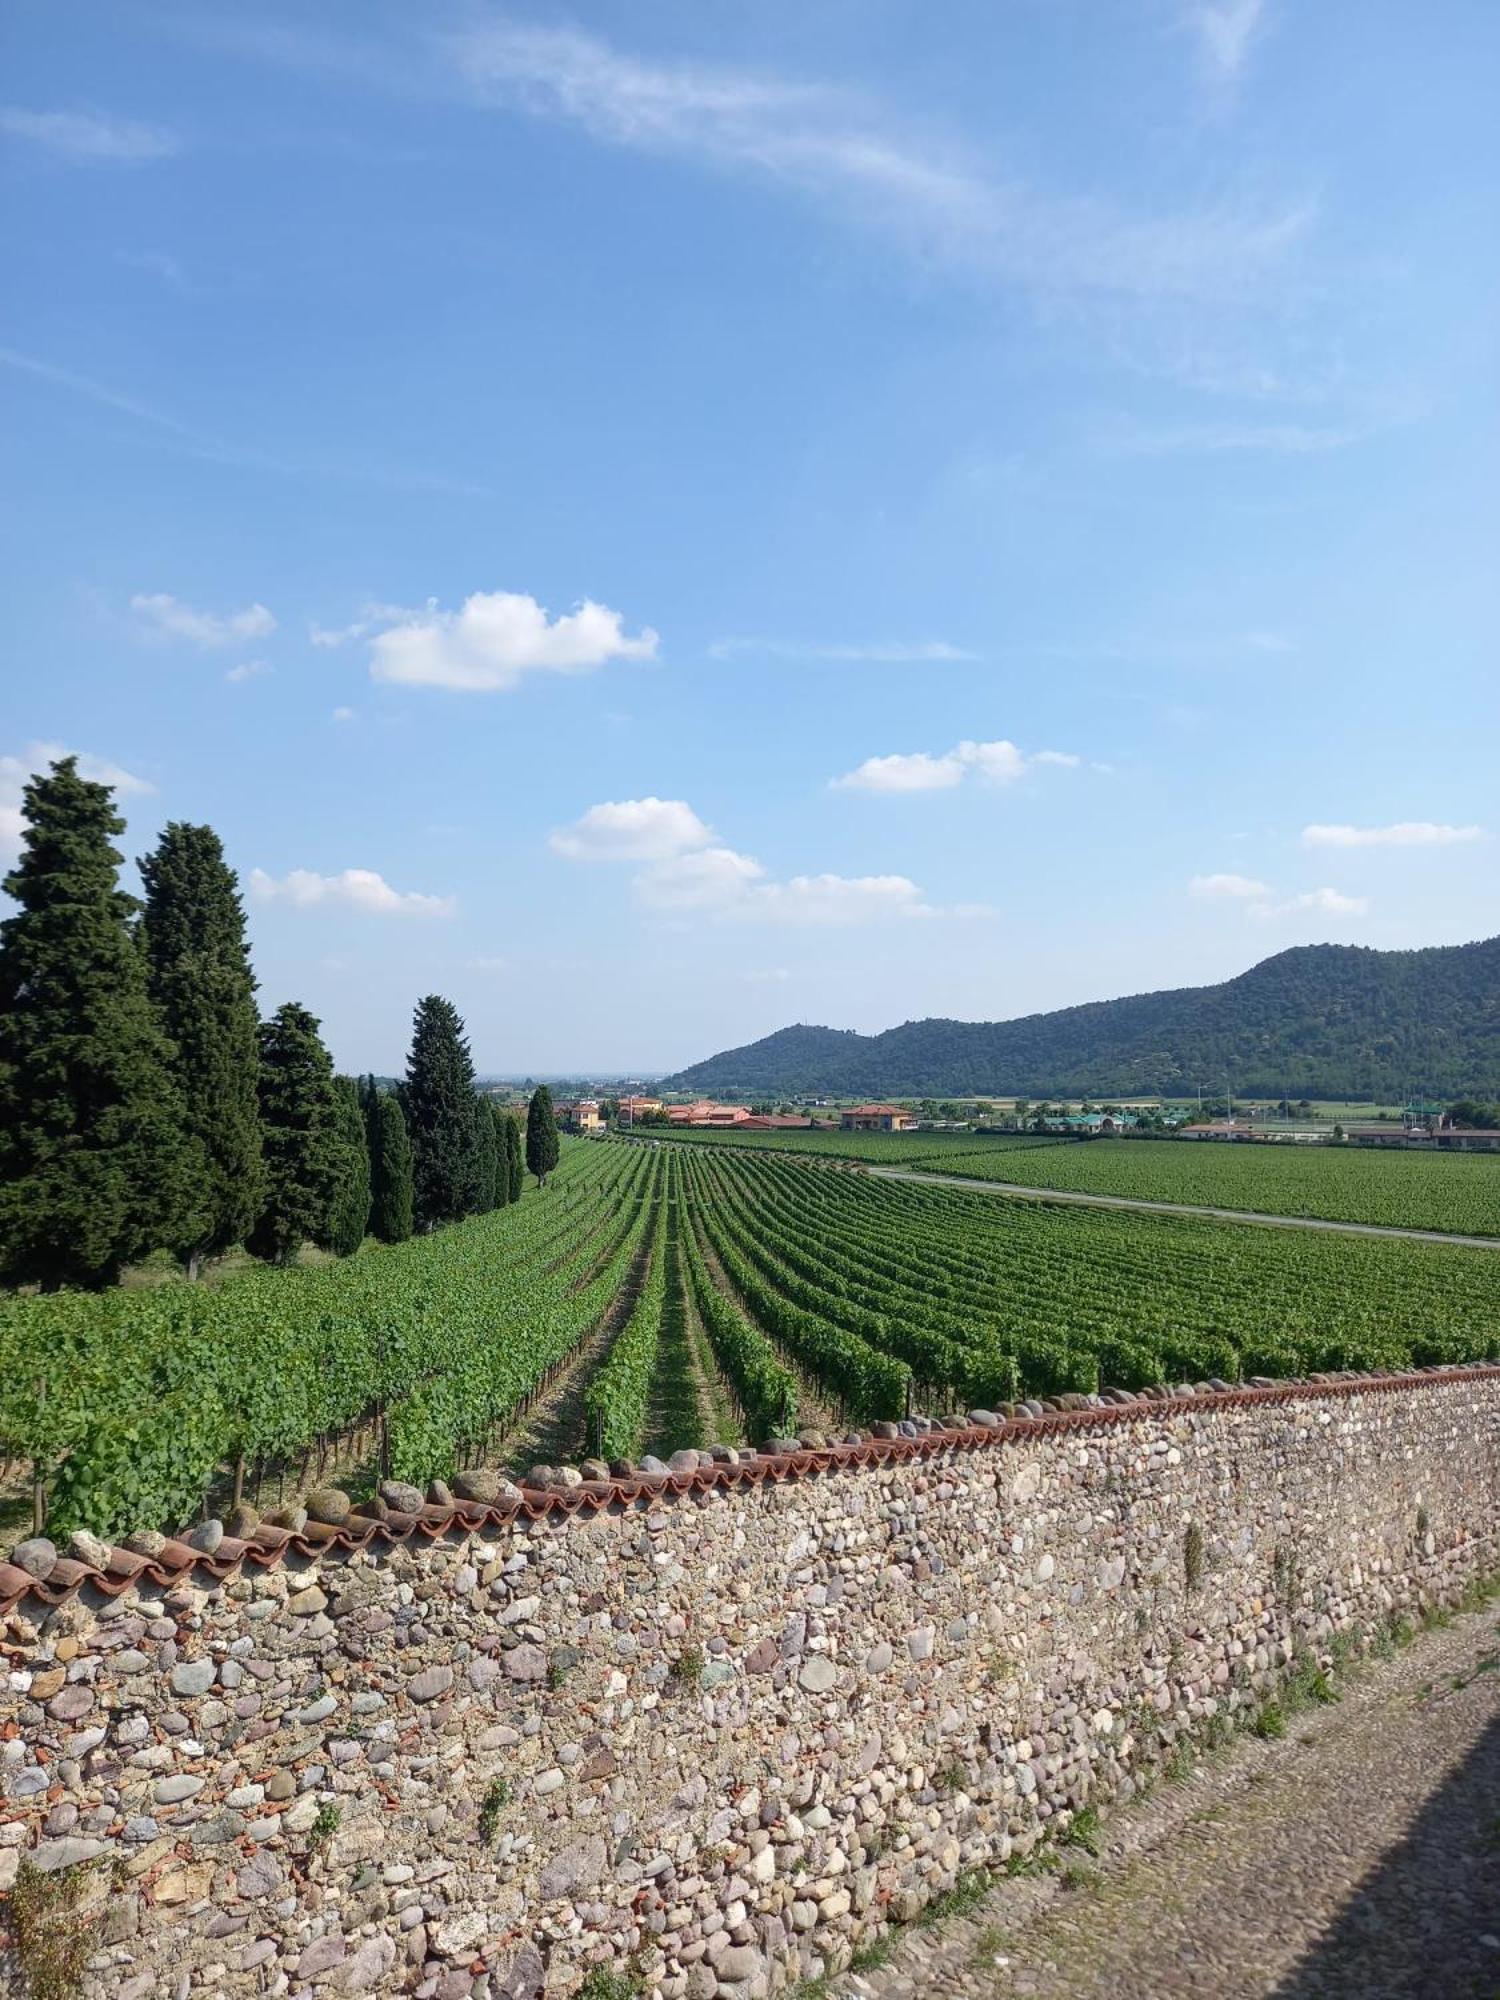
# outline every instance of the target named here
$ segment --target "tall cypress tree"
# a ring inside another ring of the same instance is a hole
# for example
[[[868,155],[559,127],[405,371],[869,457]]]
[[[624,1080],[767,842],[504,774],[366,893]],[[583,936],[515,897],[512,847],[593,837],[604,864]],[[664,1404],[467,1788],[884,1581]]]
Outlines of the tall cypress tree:
[[[367,1150],[365,1119],[359,1104],[358,1086],[352,1078],[337,1075],[334,1079],[339,1150],[339,1169],[325,1237],[327,1247],[341,1257],[357,1251],[365,1238],[371,1207],[371,1167]]]
[[[495,1193],[494,1206],[501,1207],[508,1205],[512,1199],[509,1148],[509,1128],[512,1122],[507,1114],[492,1097],[483,1101],[492,1126],[495,1161]]]
[[[286,1003],[260,1027],[259,1099],[266,1178],[263,1209],[247,1242],[254,1253],[283,1264],[292,1262],[304,1240],[326,1241],[334,1202],[344,1168],[344,1144],[331,1060],[321,1039],[318,1020],[298,1003]]]
[[[497,1181],[501,1165],[497,1134],[489,1098],[476,1095],[473,1105],[476,1182],[475,1213],[488,1213],[497,1206]]]
[[[371,1092],[367,1095],[365,1113],[371,1184],[370,1232],[384,1243],[402,1242],[413,1234],[412,1155],[404,1114],[396,1095],[374,1091],[371,1078]]]
[[[503,1115],[505,1128],[505,1155],[509,1173],[509,1199],[511,1203],[520,1202],[524,1189],[524,1175],[525,1169],[521,1128],[518,1117],[513,1113],[506,1111]]]
[[[183,1099],[188,1130],[202,1148],[203,1173],[199,1188],[203,1209],[201,1234],[177,1247],[187,1259],[189,1275],[196,1277],[201,1259],[245,1238],[260,1211],[263,1177],[258,1100],[258,1017],[237,878],[225,863],[221,843],[211,828],[174,822],[166,827],[154,852],[139,862],[146,893],[141,925],[151,997],[176,1051],[175,1074]]]
[[[156,1247],[192,1239],[204,1226],[195,1208],[202,1161],[184,1131],[184,1108],[173,1074],[173,1052],[149,1000],[145,962],[131,926],[136,903],[117,886],[120,853],[110,843],[123,829],[109,787],[82,779],[69,756],[24,788],[22,856],[2,885],[20,908],[0,925],[0,1276],[12,1283],[100,1285],[115,1281],[123,1265]]]
[[[546,1176],[556,1167],[559,1155],[559,1140],[550,1088],[539,1084],[531,1097],[528,1110],[525,1154],[527,1167],[537,1179],[539,1188],[545,1185]]]
[[[474,1209],[479,1193],[474,1110],[476,1079],[462,1020],[449,1001],[431,994],[417,1004],[403,1100],[412,1146],[415,1220],[419,1228],[426,1229],[460,1218]]]

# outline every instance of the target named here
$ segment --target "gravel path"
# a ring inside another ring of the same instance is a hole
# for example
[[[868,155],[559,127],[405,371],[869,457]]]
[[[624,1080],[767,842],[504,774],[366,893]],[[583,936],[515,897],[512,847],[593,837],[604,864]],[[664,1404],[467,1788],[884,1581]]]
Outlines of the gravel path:
[[[1105,1817],[1099,1859],[1066,1849],[1073,1877],[1005,1878],[969,1914],[902,1935],[885,1968],[833,1981],[833,1994],[866,2000],[1006,2000],[1024,1994],[1039,2000],[1495,2000],[1500,1993],[1500,1624],[1493,1606],[1419,1640],[1392,1662],[1369,1665],[1343,1681],[1343,1700],[1293,1717],[1282,1740],[1241,1739],[1179,1784],[1162,1784],[1147,1801]]]
[[[1309,1230],[1463,1246],[1500,1251],[1500,1238],[1309,1217],[1271,1214],[1073,1190],[1045,1189],[1023,1184],[877,1165],[866,1170],[876,1177],[897,1182],[917,1182],[1048,1202],[1212,1219],[1290,1229]]]

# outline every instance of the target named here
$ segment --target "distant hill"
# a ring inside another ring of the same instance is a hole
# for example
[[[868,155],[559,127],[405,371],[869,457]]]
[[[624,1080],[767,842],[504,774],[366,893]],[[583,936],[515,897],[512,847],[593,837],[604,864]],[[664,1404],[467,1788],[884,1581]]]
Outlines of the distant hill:
[[[1413,1090],[1444,1096],[1500,1097],[1500,943],[1499,937],[1472,944],[1401,952],[1332,945],[1292,947],[1220,985],[1170,990],[1087,1004],[1004,1022],[912,1021],[872,1036],[808,1025],[785,1028],[745,1047],[715,1055],[663,1080],[663,1088],[722,1093],[897,1096],[1186,1094],[1200,1085],[1250,1094],[1398,1099]]]

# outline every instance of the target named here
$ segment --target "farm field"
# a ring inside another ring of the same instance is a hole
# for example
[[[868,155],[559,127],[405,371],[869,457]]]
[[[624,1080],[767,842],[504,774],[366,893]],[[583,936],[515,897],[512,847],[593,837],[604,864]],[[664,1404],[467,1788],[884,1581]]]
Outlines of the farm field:
[[[1084,1142],[1017,1135],[977,1141],[970,1135],[748,1134],[729,1143],[785,1151],[813,1151],[847,1158],[1057,1190],[1087,1192],[1263,1213],[1500,1237],[1500,1157],[1364,1150],[1351,1147],[1223,1144],[1176,1140],[1101,1139]],[[723,1142],[730,1135],[703,1134]]]
[[[909,1404],[937,1412],[1100,1386],[1489,1358],[1500,1355],[1500,1264],[1485,1251],[1418,1243],[1286,1234],[1216,1221],[1051,1207],[977,1192],[849,1174],[784,1151],[571,1143],[549,1188],[511,1208],[322,1269],[247,1276],[221,1292],[179,1283],[150,1290],[6,1298],[0,1309],[0,1451],[47,1489],[50,1527],[112,1533],[191,1520],[205,1502],[222,1509],[236,1480],[265,1505],[317,1478],[334,1451],[350,1490],[368,1490],[381,1469],[418,1484],[464,1465],[638,1455],[899,1415]]]

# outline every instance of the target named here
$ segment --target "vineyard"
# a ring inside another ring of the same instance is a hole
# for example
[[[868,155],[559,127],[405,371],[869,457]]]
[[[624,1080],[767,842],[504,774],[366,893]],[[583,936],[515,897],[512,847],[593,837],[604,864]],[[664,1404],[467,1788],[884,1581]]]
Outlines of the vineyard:
[[[1459,1361],[1500,1356],[1500,1262],[1485,1252],[1423,1243],[1291,1234],[1207,1220],[1051,1207],[928,1183],[901,1184],[773,1149],[573,1142],[547,1189],[508,1209],[314,1271],[262,1272],[216,1291],[181,1283],[149,1291],[9,1297],[0,1306],[0,1438],[16,1493],[31,1489],[50,1526],[116,1534],[148,1524],[179,1524],[238,1493],[276,1496],[313,1476],[337,1450],[365,1490],[383,1473],[419,1483],[475,1463],[525,1463],[548,1411],[558,1452],[616,1459],[902,1415],[912,1405],[935,1412],[1098,1387]]]
[[[705,1133],[702,1138],[742,1147],[818,1154],[1056,1190],[1085,1192],[1261,1213],[1500,1237],[1500,1155],[1429,1154],[1325,1145],[1222,1144],[1177,1140],[1104,1139],[1085,1141],[1013,1134],[978,1140],[972,1134],[866,1135],[840,1132],[796,1131],[763,1134]],[[674,1144],[697,1135],[673,1133]]]

